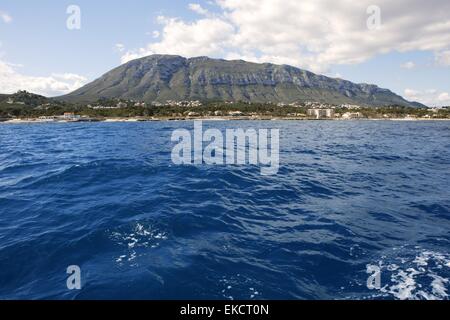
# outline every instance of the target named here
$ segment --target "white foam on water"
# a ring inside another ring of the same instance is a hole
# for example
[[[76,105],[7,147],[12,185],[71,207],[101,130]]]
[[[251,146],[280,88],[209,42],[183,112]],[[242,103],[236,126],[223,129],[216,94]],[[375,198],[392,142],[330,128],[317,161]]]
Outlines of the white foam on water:
[[[383,255],[381,260],[376,264],[381,268],[382,280],[390,279],[388,283],[382,283],[382,287],[376,291],[383,297],[391,297],[402,300],[442,300],[449,299],[448,289],[450,282],[450,254],[446,254],[429,250],[424,250],[419,247],[415,247],[412,254],[408,248],[402,247],[400,250],[394,249],[392,254]]]
[[[445,278],[441,277],[437,275],[432,275],[433,280],[432,283],[433,294],[434,294],[439,297],[448,297],[446,285],[449,283],[449,280]]]
[[[145,249],[149,248],[152,249],[159,247],[161,242],[168,239],[168,234],[152,226],[145,226],[138,221],[130,231],[118,231],[112,232],[111,237],[118,245],[125,247],[126,252],[115,259],[116,263],[122,264],[124,261],[131,262],[135,260],[140,256],[146,254]]]
[[[404,300],[408,299],[413,296],[413,293],[416,288],[416,283],[414,277],[419,274],[416,270],[410,268],[405,271],[401,270],[397,273],[391,276],[391,281],[396,284],[389,287],[384,287],[379,290],[382,292],[392,294],[396,299]]]
[[[221,293],[223,298],[231,300],[234,300],[236,295],[240,299],[260,299],[262,294],[257,290],[255,284],[258,284],[253,280],[238,273],[237,275],[229,277],[223,277],[219,281],[222,287]]]

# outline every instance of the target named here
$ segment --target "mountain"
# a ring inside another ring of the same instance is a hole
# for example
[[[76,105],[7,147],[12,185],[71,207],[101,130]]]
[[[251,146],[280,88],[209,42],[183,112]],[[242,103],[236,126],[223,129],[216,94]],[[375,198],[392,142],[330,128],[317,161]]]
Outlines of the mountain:
[[[50,102],[50,99],[43,96],[27,92],[28,91],[19,91],[13,94],[0,94],[0,104],[19,105],[23,105],[33,107],[44,104]]]
[[[153,55],[131,61],[116,68],[89,84],[59,99],[71,102],[93,102],[101,98],[119,98],[149,102],[165,102],[169,100],[207,100],[286,103],[310,101],[334,104],[357,104],[365,106],[398,105],[416,107],[419,105],[410,102],[388,90],[369,84],[356,84],[349,81],[327,77],[287,65],[263,64],[252,63],[240,60],[236,61],[230,61],[200,57],[188,59],[180,56],[164,55]]]

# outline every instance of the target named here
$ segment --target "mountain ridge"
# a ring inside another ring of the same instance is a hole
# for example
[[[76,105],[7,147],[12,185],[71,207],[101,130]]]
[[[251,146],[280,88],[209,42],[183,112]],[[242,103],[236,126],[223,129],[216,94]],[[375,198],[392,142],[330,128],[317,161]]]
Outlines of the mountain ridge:
[[[311,101],[333,104],[357,104],[365,106],[399,105],[411,107],[418,107],[424,105],[409,101],[387,89],[381,88],[375,85],[363,83],[357,84],[346,80],[319,75],[306,70],[287,65],[280,65],[268,63],[255,63],[242,60],[234,60],[214,59],[203,56],[191,58],[186,58],[176,55],[152,55],[130,61],[111,70],[92,82],[73,92],[57,98],[69,102],[94,102],[101,98],[118,98],[142,101],[150,103],[157,102],[163,103],[169,100],[236,101],[264,103],[287,103]]]

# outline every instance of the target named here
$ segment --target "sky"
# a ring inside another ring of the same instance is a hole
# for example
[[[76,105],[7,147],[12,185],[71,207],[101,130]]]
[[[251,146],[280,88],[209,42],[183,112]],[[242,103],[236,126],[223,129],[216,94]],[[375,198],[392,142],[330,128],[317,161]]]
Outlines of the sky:
[[[288,64],[332,77],[341,78],[359,83],[370,83],[389,89],[406,98],[434,106],[450,105],[450,1],[446,0],[251,0],[181,0],[163,1],[141,0],[120,1],[116,0],[58,0],[0,0],[0,93],[12,93],[22,89],[48,96],[58,96],[74,90],[127,61],[151,54],[177,54],[185,57],[206,56],[217,58]]]

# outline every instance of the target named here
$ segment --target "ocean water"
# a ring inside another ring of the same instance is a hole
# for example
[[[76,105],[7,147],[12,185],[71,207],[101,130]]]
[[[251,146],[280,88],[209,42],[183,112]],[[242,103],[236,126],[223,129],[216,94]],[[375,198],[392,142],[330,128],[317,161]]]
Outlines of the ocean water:
[[[204,127],[227,128],[280,128],[280,169],[277,175],[261,177],[259,166],[174,166],[171,161],[171,133],[176,128],[193,129],[193,122],[178,122],[0,125],[0,299],[406,299],[448,299],[450,288],[450,122],[338,121],[244,121],[240,122],[205,122]],[[66,268],[77,264],[81,270],[82,290],[68,290]],[[367,288],[368,266],[380,269],[380,287]]]

